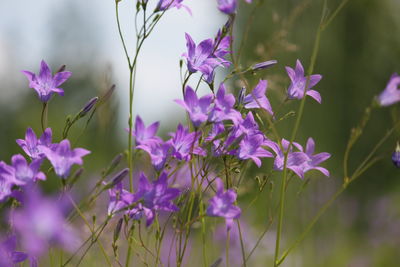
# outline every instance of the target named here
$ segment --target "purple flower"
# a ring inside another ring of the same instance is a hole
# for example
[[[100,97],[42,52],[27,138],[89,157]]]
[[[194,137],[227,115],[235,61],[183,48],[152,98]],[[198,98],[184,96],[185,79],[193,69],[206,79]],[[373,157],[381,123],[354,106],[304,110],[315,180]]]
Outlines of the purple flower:
[[[70,146],[70,142],[66,139],[65,139],[51,149],[44,146],[40,146],[41,149],[54,168],[56,174],[62,178],[66,178],[69,176],[72,165],[75,164],[82,165],[83,163],[82,157],[87,155],[91,152],[82,148],[76,148],[71,150]]]
[[[41,147],[45,146],[46,147],[51,148],[52,144],[52,132],[51,128],[47,128],[43,133],[39,140],[32,129],[33,128],[28,128],[25,135],[25,140],[23,139],[17,139],[16,141],[18,145],[22,148],[27,155],[33,159],[37,159],[43,157],[43,153],[40,148]]]
[[[379,104],[382,106],[388,106],[396,103],[400,101],[400,76],[396,73],[394,73],[391,77],[384,91],[379,95],[378,100]]]
[[[43,160],[44,159],[37,159],[33,160],[29,165],[26,160],[22,155],[18,154],[13,156],[11,160],[12,162],[13,171],[14,179],[16,185],[25,185],[31,182],[35,182],[38,180],[45,180],[46,178],[45,174],[44,173],[40,171],[40,167]]]
[[[400,145],[398,142],[396,146],[395,152],[393,152],[392,157],[392,161],[394,165],[398,168],[400,168]]]
[[[233,108],[235,103],[235,97],[231,94],[227,94],[225,93],[226,89],[224,84],[221,84],[217,93],[216,98],[214,101],[215,105],[210,115],[210,120],[214,122],[221,122],[227,120],[232,120],[235,125],[239,123],[243,120],[241,115],[238,111]]]
[[[266,80],[260,80],[256,87],[254,89],[249,95],[245,96],[243,101],[245,105],[244,107],[247,109],[258,108],[262,108],[269,112],[272,116],[273,114],[272,108],[269,101],[266,96],[267,82]]]
[[[261,166],[261,162],[260,158],[267,157],[273,157],[272,153],[271,153],[263,148],[262,149],[262,145],[264,145],[265,137],[261,134],[254,134],[256,135],[249,136],[245,136],[243,140],[239,143],[239,147],[237,151],[237,155],[239,159],[249,159],[253,160],[255,164],[259,167]]]
[[[143,203],[136,208],[130,211],[131,216],[135,219],[139,219],[143,214],[146,218],[146,226],[151,225],[154,220],[156,210],[157,211],[167,211],[172,212],[180,210],[172,201],[179,196],[181,190],[174,188],[169,188],[167,180],[168,176],[166,172],[163,172],[158,179],[152,183],[150,183],[146,176],[142,172],[139,179],[138,191],[135,194],[136,199],[142,199]]]
[[[43,197],[39,191],[35,188],[30,188],[23,194],[23,207],[16,210],[11,213],[10,214],[14,229],[21,241],[23,249],[31,256],[38,257],[44,253],[50,246],[55,245],[60,246],[69,251],[73,251],[77,246],[77,240],[73,231],[67,226],[64,215],[64,204],[57,199]]]
[[[299,177],[303,178],[304,176],[303,164],[308,160],[308,156],[304,153],[303,154],[301,145],[295,142],[293,142],[291,150],[288,155],[286,167],[296,173]],[[282,151],[278,144],[272,141],[268,140],[265,143],[265,145],[272,149],[276,154],[274,162],[274,169],[277,170],[282,171],[284,167],[284,151]],[[282,138],[282,146],[285,151],[288,149],[290,142]],[[292,152],[293,146],[299,149],[301,152]]]
[[[2,166],[3,162],[0,162],[0,202],[4,200],[11,195],[12,191],[11,191],[13,184],[10,180],[5,177],[3,171]]]
[[[159,127],[159,122],[156,122],[152,124],[146,128],[146,127],[143,121],[139,116],[136,117],[134,132],[133,130],[132,135],[135,137],[136,145],[140,145],[145,144],[151,142],[157,142],[161,141],[161,137],[160,139],[156,134]]]
[[[58,87],[68,79],[72,74],[71,72],[67,71],[60,72],[56,73],[53,77],[50,69],[46,62],[42,59],[41,64],[40,72],[38,76],[30,71],[22,71],[23,74],[28,78],[29,82],[29,87],[34,89],[38,93],[39,99],[43,102],[48,102],[54,93],[56,93],[62,96],[64,95],[64,90]]]
[[[310,76],[308,88],[305,90],[307,79],[304,75],[304,69],[300,61],[301,60],[297,60],[295,70],[290,67],[286,67],[286,70],[291,81],[291,83],[288,89],[288,99],[302,99],[304,96],[304,92],[306,91],[306,94],[315,99],[319,103],[321,103],[321,98],[320,93],[314,90],[309,90],[317,84],[321,80],[322,76],[318,74]]]
[[[16,251],[17,245],[16,235],[12,234],[3,241],[0,244],[0,266],[7,267],[11,267],[26,260],[28,256],[25,252]]]
[[[160,170],[163,168],[166,161],[170,153],[171,145],[166,142],[161,141],[157,142],[149,142],[145,144],[137,146],[137,149],[141,149],[147,152],[149,155],[151,159],[152,164],[155,168],[156,170]]]
[[[108,190],[110,199],[109,202],[108,209],[108,213],[109,215],[113,215],[113,213],[118,211],[128,206],[134,202],[135,198],[133,194],[132,194],[128,191],[124,189],[123,188],[122,182],[121,182],[117,184],[112,188]]]
[[[178,160],[182,160],[189,161],[191,157],[191,154],[201,155],[202,156],[206,156],[206,151],[200,147],[198,143],[201,133],[199,132],[195,132],[189,133],[188,129],[180,124],[179,124],[177,128],[176,132],[170,134],[172,138],[168,142],[172,148],[172,156],[178,159]]]
[[[236,12],[237,4],[237,0],[217,0],[218,5],[218,9],[222,12],[229,15],[234,13]],[[244,0],[248,3],[250,3],[253,1],[251,0]]]
[[[184,101],[179,99],[175,100],[178,104],[185,108],[185,109],[189,114],[191,120],[196,128],[202,123],[206,121],[208,117],[210,109],[210,105],[212,101],[213,96],[211,94],[203,96],[199,99],[193,89],[189,86],[187,86],[185,92],[184,97]]]
[[[233,223],[233,219],[239,219],[241,212],[240,208],[234,205],[235,200],[236,202],[237,194],[231,189],[229,189],[224,192],[223,183],[221,179],[217,177],[216,181],[217,191],[214,197],[209,200],[209,205],[206,212],[208,216],[215,217],[221,217],[225,218],[227,228],[230,229]]]
[[[165,10],[170,9],[174,7],[178,8],[176,9],[185,8],[191,15],[191,10],[185,5],[184,5],[181,3],[185,0],[160,0],[157,6],[156,10],[164,11]]]
[[[314,169],[319,171],[325,175],[325,176],[329,177],[330,175],[329,171],[325,168],[317,166],[323,162],[330,158],[330,154],[326,152],[319,153],[314,155],[313,154],[315,150],[315,144],[314,139],[310,137],[307,141],[305,153],[308,157],[308,159],[303,166],[303,169],[304,173],[310,170]]]

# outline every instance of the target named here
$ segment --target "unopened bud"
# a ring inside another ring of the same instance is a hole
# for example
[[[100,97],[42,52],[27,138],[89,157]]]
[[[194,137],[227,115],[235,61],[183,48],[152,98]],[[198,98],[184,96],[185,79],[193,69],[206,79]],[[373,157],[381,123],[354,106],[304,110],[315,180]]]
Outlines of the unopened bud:
[[[258,63],[252,66],[251,69],[253,71],[255,71],[268,68],[276,64],[277,64],[277,60],[270,60],[268,61],[263,62],[259,63]]]
[[[102,104],[107,101],[108,101],[108,100],[112,95],[115,89],[115,85],[112,85],[99,100],[100,103],[101,101],[101,105]]]
[[[243,104],[245,96],[246,90],[245,86],[244,88],[243,86],[239,92],[238,97],[238,105],[239,105]]]
[[[400,146],[399,142],[398,142],[395,150],[392,155],[392,161],[397,168],[400,168]]]
[[[104,176],[108,175],[110,173],[118,166],[121,161],[123,156],[122,153],[119,153],[119,154],[115,156],[113,160],[112,160],[110,164],[104,173]]]
[[[126,176],[129,172],[129,168],[126,168],[124,169],[114,176],[114,177],[111,183],[112,187],[120,183]]]
[[[123,222],[123,218],[120,218],[118,222],[114,231],[114,237],[113,235],[114,241],[113,239],[114,243],[118,240],[122,227]]]
[[[66,65],[62,65],[56,72],[57,73],[62,72],[66,69]]]
[[[82,117],[86,115],[93,107],[97,102],[99,98],[97,97],[93,97],[95,98],[90,99],[85,105],[80,112],[80,117]]]

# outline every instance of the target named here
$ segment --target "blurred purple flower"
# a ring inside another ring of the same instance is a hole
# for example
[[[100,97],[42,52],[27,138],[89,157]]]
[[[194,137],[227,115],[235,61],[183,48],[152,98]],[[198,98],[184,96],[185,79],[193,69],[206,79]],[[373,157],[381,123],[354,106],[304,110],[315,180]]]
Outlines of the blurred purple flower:
[[[10,218],[15,231],[19,238],[20,238],[22,247],[30,256],[39,257],[49,249],[49,247],[54,245],[59,246],[69,251],[73,251],[77,247],[78,243],[75,235],[71,228],[69,228],[65,220],[64,213],[65,206],[62,200],[58,199],[48,198],[43,197],[37,188],[30,187],[24,192],[23,197],[22,208],[17,209],[10,213]]]
[[[386,87],[383,92],[379,95],[378,100],[379,104],[382,106],[388,106],[396,103],[400,101],[400,77],[397,73],[393,73]]]
[[[158,141],[160,142],[148,142],[148,143],[137,146],[137,149],[141,149],[147,152],[149,155],[151,159],[152,164],[155,168],[158,171],[162,169],[167,159],[170,154],[171,146],[168,142]]]
[[[299,59],[296,62],[296,66],[294,70],[290,67],[286,67],[286,70],[291,81],[291,83],[288,89],[288,99],[302,99],[304,96],[304,92],[306,91],[306,94],[315,99],[319,103],[321,103],[321,98],[320,93],[314,90],[309,90],[317,84],[322,78],[322,76],[318,74],[312,75],[310,76],[309,81],[308,88],[305,90],[307,79],[304,75],[304,69]]]
[[[87,155],[91,152],[82,148],[76,148],[71,150],[69,140],[65,139],[58,144],[53,147],[54,148],[49,148],[44,146],[40,146],[40,148],[51,163],[54,168],[56,174],[62,178],[66,178],[69,176],[72,165],[75,164],[82,165],[83,163],[82,157]]]
[[[56,73],[53,77],[50,69],[46,62],[42,59],[39,75],[33,73],[25,70],[21,71],[29,80],[29,87],[34,89],[38,93],[39,99],[43,102],[48,102],[51,98],[54,92],[62,96],[64,95],[64,90],[58,87],[68,79],[72,74],[71,72],[67,71],[60,72]]]
[[[214,197],[209,200],[209,205],[206,212],[208,216],[215,217],[221,217],[225,218],[227,228],[230,229],[233,223],[233,219],[238,219],[241,213],[241,209],[237,206],[234,205],[235,200],[236,202],[237,194],[231,189],[229,189],[224,192],[223,183],[221,179],[217,177],[216,181],[217,191]]]
[[[44,156],[42,150],[41,152],[40,146],[44,146],[50,148],[51,148],[52,144],[52,132],[51,128],[47,128],[43,133],[39,140],[32,129],[33,128],[28,128],[25,135],[25,139],[17,139],[16,141],[18,145],[22,148],[27,155],[33,159],[35,159],[40,158]]]
[[[254,89],[249,95],[245,96],[243,101],[245,105],[243,106],[247,109],[258,108],[262,108],[264,109],[272,115],[273,115],[272,107],[271,106],[269,101],[266,96],[267,82],[266,80],[260,80],[256,87]]]
[[[172,201],[179,196],[181,190],[174,188],[169,188],[167,180],[168,176],[166,172],[163,172],[155,182],[150,183],[146,176],[142,172],[139,179],[138,191],[135,194],[135,199],[140,200],[142,198],[143,202],[135,208],[130,211],[130,215],[135,219],[138,219],[144,215],[146,218],[146,226],[151,225],[154,220],[156,211],[167,211],[172,212],[180,210]]]
[[[157,10],[163,11],[175,7],[178,9],[182,8],[182,7],[186,9],[189,13],[190,14],[192,14],[190,8],[189,8],[185,5],[184,5],[181,3],[185,0],[159,0],[159,2],[156,9]]]
[[[239,147],[237,151],[237,155],[239,159],[246,160],[244,159],[249,159],[253,160],[255,164],[259,167],[261,167],[261,162],[260,158],[267,157],[273,157],[272,153],[262,148],[262,144],[263,146],[266,138],[261,134],[254,134],[256,135],[249,136],[245,136],[243,140],[239,142]]]
[[[0,266],[4,267],[8,267],[17,266],[15,265],[24,261],[28,258],[27,254],[23,252],[16,251],[17,245],[17,240],[15,235],[13,234],[12,234],[5,239],[5,240],[0,243]]]
[[[238,111],[233,108],[235,103],[235,97],[231,94],[227,94],[225,93],[226,89],[224,84],[222,83],[220,86],[215,99],[214,101],[215,105],[210,115],[210,120],[214,122],[221,122],[227,120],[231,120],[235,125],[239,123],[243,120],[241,115]]]
[[[396,148],[392,155],[392,161],[394,165],[398,168],[400,168],[400,146],[399,141],[396,146]]]
[[[200,98],[198,98],[194,90],[188,85],[185,90],[184,97],[184,101],[179,99],[175,100],[178,104],[182,106],[189,114],[191,120],[196,128],[202,123],[206,121],[208,117],[213,96],[210,94],[204,96]]]
[[[176,132],[170,133],[171,138],[167,143],[171,144],[172,150],[172,156],[179,160],[183,160],[188,161],[191,159],[191,154],[201,155],[202,156],[206,156],[206,151],[198,145],[201,132],[195,132],[189,133],[188,129],[180,124],[179,124],[177,128]]]

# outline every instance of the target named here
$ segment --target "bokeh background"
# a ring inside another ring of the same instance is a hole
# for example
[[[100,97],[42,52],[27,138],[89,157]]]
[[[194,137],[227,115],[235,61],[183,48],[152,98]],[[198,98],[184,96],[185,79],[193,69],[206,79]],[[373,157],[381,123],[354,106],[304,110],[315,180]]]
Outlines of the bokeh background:
[[[66,116],[78,112],[87,100],[106,91],[113,84],[117,84],[113,100],[101,108],[86,130],[84,120],[71,130],[72,142],[93,152],[84,162],[89,184],[99,176],[99,172],[117,153],[126,150],[128,110],[128,70],[116,26],[114,1],[76,0],[62,1],[36,0],[0,1],[0,159],[6,161],[15,153],[21,153],[14,140],[23,137],[29,125],[39,132],[41,104],[19,70],[38,71],[40,60],[45,59],[55,70],[64,63],[74,74],[64,86],[65,97],[54,97],[50,104],[49,124],[53,129],[56,140],[60,139]],[[295,178],[290,185],[285,214],[283,248],[291,243],[327,199],[340,187],[343,177],[343,156],[351,128],[357,125],[365,109],[384,88],[391,74],[400,70],[400,0],[351,0],[323,33],[314,72],[324,75],[317,87],[323,97],[323,105],[308,99],[297,141],[304,143],[310,135],[316,140],[318,152],[329,151],[333,156],[325,165],[331,172],[331,178],[322,177],[318,172],[309,174],[305,182]],[[311,233],[285,262],[284,266],[398,266],[400,259],[400,173],[391,162],[391,154],[400,135],[398,130],[378,152],[383,158],[348,189],[324,215]],[[184,10],[173,10],[168,13],[147,42],[139,60],[138,78],[135,95],[134,112],[141,115],[145,122],[161,121],[161,134],[164,138],[184,117],[184,112],[172,100],[180,97],[179,60],[185,49],[184,32],[190,33],[197,42],[215,35],[228,18],[216,10],[216,0],[185,0],[193,12],[192,16]],[[257,9],[241,1],[237,18],[236,35],[237,43],[242,40],[248,17],[255,16],[249,31],[240,64],[245,67],[264,60],[277,59],[279,63],[273,68],[245,76],[253,87],[261,78],[269,81],[268,95],[274,108],[281,102],[289,82],[284,66],[293,66],[298,58],[308,67],[323,3],[319,0],[265,0]],[[252,168],[246,177],[249,181],[248,187],[240,196],[244,207],[257,196],[257,200],[242,214],[249,231],[245,241],[252,245],[268,223],[270,212],[277,203],[276,193],[280,183],[280,176],[269,178],[267,186],[261,194],[257,193],[256,178],[269,173],[269,165],[263,169]],[[354,170],[400,115],[398,106],[388,108],[374,109],[364,133],[350,155],[350,170]],[[270,266],[275,242],[275,223],[264,237],[251,266]],[[132,1],[121,2],[122,24],[129,43],[133,43],[133,24]],[[289,138],[294,119],[290,118],[278,125],[284,137]],[[291,102],[282,109],[282,114],[298,108],[298,102]],[[231,91],[237,93],[241,85],[239,81],[232,80],[230,84]],[[328,1],[329,11],[333,12],[341,1]],[[50,192],[57,185],[57,181],[50,181],[45,185]]]

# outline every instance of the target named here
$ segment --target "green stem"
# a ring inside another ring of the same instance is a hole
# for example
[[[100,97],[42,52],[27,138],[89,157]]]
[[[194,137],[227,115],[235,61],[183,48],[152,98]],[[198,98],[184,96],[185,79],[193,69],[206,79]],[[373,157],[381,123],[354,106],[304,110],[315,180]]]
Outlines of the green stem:
[[[230,266],[229,261],[229,255],[230,239],[230,231],[228,228],[227,232],[226,245],[226,267],[229,267]]]
[[[41,116],[41,123],[42,131],[44,132],[47,127],[48,121],[48,104],[49,103],[45,102],[43,104]]]

